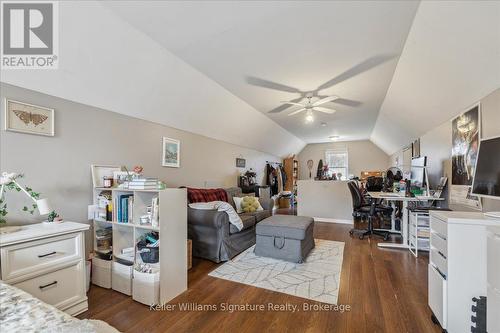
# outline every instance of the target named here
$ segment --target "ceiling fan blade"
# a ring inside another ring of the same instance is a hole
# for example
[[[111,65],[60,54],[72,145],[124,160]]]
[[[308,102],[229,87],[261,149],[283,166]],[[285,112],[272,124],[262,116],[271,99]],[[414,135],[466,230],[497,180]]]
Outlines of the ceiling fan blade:
[[[283,104],[267,112],[270,113],[278,113],[283,111],[287,109],[292,106],[289,104]],[[291,102],[299,102],[303,99],[302,95],[301,97],[291,100]]]
[[[245,78],[247,83],[252,85],[270,89],[293,93],[302,93],[299,89],[282,84],[277,83],[256,77],[249,76]]]
[[[336,112],[336,110],[331,109],[323,107],[317,106],[312,108],[314,109],[313,110],[325,113],[332,114]]]
[[[329,102],[335,100],[339,98],[338,96],[330,96],[323,98],[317,101],[312,104],[314,106],[318,106]]]
[[[396,55],[380,55],[368,58],[360,63],[349,69],[327,82],[326,82],[317,88],[318,91],[326,89],[366,71],[388,61],[396,57]]]
[[[334,103],[352,107],[356,107],[362,105],[363,103],[359,101],[343,98],[339,98],[332,101],[332,103]],[[329,96],[323,95],[317,95],[318,98],[325,98]]]
[[[290,101],[283,101],[280,103],[284,104],[295,105],[299,106],[304,107],[304,105],[296,102]]]
[[[306,109],[307,108],[303,108],[298,110],[291,112],[293,113],[288,114],[288,116],[292,116],[301,112],[305,111]]]

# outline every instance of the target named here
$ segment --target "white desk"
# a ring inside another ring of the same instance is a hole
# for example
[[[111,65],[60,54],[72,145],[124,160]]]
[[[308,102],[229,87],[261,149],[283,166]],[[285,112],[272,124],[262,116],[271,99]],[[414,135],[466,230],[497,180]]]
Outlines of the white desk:
[[[386,248],[409,249],[409,236],[408,231],[409,227],[408,210],[407,210],[409,202],[420,202],[435,201],[433,200],[441,201],[445,198],[437,198],[430,196],[426,196],[406,197],[404,194],[388,192],[368,192],[368,195],[374,199],[383,199],[389,202],[393,208],[393,212],[391,218],[391,229],[386,231],[392,233],[396,233],[401,234],[402,238],[402,243],[396,243],[384,242],[378,243],[378,247]],[[399,231],[395,229],[395,202],[399,202],[397,201],[402,202],[403,207],[402,208],[403,212],[401,224],[401,230]]]

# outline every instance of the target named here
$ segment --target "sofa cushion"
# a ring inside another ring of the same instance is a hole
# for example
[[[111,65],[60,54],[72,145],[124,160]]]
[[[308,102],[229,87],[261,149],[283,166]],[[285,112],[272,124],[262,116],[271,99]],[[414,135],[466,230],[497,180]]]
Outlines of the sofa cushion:
[[[225,189],[227,197],[228,197],[228,201],[232,206],[236,208],[235,204],[233,200],[233,197],[241,197],[243,196],[242,189],[238,187],[233,187]]]
[[[256,230],[256,234],[261,236],[282,237],[299,240],[304,240],[312,228],[313,228],[314,222],[313,218],[309,217],[285,215],[275,215],[257,224]]]
[[[230,224],[230,234],[234,234],[247,229],[254,226],[256,222],[256,220],[255,216],[247,215],[246,216],[242,214],[240,216],[243,224],[243,228],[240,230],[232,224]]]
[[[218,201],[222,201],[229,202],[228,198],[227,193],[224,189],[205,189],[187,188],[188,200],[189,203],[206,202]]]
[[[256,219],[256,223],[257,223],[271,216],[271,212],[268,210],[260,210],[262,211],[257,211],[249,213],[245,213],[239,214],[241,218],[242,217],[247,215],[250,216],[254,216]]]

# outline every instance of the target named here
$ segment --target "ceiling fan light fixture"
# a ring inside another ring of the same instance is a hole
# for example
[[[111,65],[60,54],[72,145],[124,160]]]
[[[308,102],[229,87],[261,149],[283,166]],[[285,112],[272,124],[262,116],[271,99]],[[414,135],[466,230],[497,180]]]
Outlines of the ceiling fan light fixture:
[[[314,121],[314,117],[312,113],[313,112],[309,110],[309,112],[308,110],[305,118],[306,123],[312,123]]]
[[[337,135],[331,135],[333,136],[329,136],[329,138],[331,141],[335,141],[339,139],[341,137]]]

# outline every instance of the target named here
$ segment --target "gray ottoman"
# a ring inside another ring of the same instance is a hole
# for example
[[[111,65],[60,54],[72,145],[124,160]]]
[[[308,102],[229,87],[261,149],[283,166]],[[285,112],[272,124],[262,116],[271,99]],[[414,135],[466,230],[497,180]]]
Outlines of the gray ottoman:
[[[313,218],[284,215],[276,215],[265,219],[256,225],[256,244],[254,252],[258,256],[270,257],[287,261],[299,263],[303,262],[309,253],[315,246],[313,235],[314,222]]]

